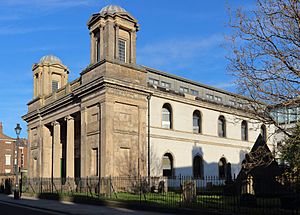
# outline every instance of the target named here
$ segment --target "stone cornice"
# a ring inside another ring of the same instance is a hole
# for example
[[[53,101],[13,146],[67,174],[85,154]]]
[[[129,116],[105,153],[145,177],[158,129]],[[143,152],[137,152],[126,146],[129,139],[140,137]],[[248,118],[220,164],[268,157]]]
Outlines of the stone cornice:
[[[123,66],[127,68],[128,68],[140,71],[141,72],[147,73],[146,69],[143,68],[143,67],[136,65],[138,64],[122,63],[121,61],[110,59],[112,60],[104,59],[96,63],[90,65],[86,68],[80,73],[81,76],[86,73],[101,65],[105,63],[109,63],[118,65]]]

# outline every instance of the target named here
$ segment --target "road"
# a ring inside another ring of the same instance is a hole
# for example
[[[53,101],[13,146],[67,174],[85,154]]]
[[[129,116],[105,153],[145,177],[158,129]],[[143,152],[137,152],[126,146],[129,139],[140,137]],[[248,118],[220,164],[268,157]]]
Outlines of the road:
[[[63,213],[50,212],[45,210],[35,209],[27,207],[20,206],[7,203],[0,203],[0,214],[5,214],[18,215],[63,215]]]

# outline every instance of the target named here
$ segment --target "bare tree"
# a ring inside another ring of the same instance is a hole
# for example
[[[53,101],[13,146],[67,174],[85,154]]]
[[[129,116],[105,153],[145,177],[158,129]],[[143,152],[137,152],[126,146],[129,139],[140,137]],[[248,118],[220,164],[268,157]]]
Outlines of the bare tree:
[[[238,9],[235,11],[230,11],[230,25],[234,31],[229,37],[231,54],[228,58],[230,62],[228,69],[236,78],[236,82],[240,93],[252,99],[251,108],[258,113],[259,117],[267,122],[273,123],[284,132],[285,128],[274,121],[268,107],[275,107],[279,104],[282,106],[292,107],[300,104],[299,98],[300,92],[300,0],[257,0],[256,7],[253,11],[248,11]]]

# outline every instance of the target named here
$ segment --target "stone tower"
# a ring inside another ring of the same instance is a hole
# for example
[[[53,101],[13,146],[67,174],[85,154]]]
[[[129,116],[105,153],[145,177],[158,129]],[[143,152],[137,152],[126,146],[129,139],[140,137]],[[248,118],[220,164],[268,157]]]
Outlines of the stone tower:
[[[94,64],[103,60],[117,60],[124,63],[136,64],[136,33],[139,28],[137,22],[137,20],[124,9],[118,6],[110,5],[101,9],[99,13],[92,15],[87,24],[90,31],[91,43],[91,64]]]
[[[48,55],[43,57],[42,57],[39,62],[40,63],[35,63],[32,68],[32,69],[34,76],[34,98],[38,97],[42,97],[52,93],[66,85],[68,81],[68,68],[62,64],[61,60],[57,57],[52,55]]]

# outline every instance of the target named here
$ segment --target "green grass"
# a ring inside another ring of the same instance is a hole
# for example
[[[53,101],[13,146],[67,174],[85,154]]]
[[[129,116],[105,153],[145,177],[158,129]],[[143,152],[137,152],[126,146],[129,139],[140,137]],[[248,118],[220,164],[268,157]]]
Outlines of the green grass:
[[[111,193],[111,195],[99,195],[93,192],[64,192],[62,193],[58,193],[61,198],[59,199],[67,199],[70,201],[94,204],[100,203],[100,200],[106,200],[124,202],[132,203],[145,204],[153,206],[173,208],[183,208],[206,209],[215,209],[221,211],[234,212],[259,215],[270,214],[274,215],[279,214],[289,214],[293,212],[287,211],[280,208],[281,204],[279,198],[256,198],[256,206],[252,207],[248,206],[241,206],[239,203],[239,198],[235,197],[218,195],[197,195],[196,200],[188,204],[185,204],[180,193],[176,192],[169,192],[160,194],[158,193],[147,193],[140,195],[138,192],[137,194],[126,192],[121,192]]]

